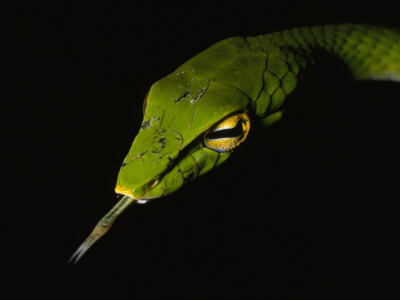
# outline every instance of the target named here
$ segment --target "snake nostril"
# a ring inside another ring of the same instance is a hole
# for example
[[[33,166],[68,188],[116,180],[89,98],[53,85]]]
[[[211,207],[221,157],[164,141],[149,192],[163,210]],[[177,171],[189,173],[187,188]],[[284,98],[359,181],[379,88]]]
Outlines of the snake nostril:
[[[148,183],[147,188],[150,189],[154,187],[159,183],[159,179],[154,179],[152,180]]]

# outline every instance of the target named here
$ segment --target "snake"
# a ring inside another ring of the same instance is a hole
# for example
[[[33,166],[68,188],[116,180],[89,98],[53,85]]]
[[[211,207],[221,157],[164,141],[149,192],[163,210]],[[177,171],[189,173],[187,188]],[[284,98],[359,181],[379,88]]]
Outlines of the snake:
[[[184,185],[209,172],[226,161],[230,156],[245,140],[253,122],[259,122],[265,129],[282,119],[285,99],[294,91],[303,77],[329,57],[341,62],[354,80],[383,80],[400,82],[400,29],[374,25],[351,24],[328,25],[301,27],[256,36],[227,38],[212,45],[184,63],[171,73],[153,84],[147,93],[143,102],[143,121],[130,149],[122,163],[118,176],[115,192],[123,196],[116,204],[97,224],[91,233],[69,260],[76,263],[95,242],[108,231],[117,217],[134,202],[142,204],[150,200],[168,195],[180,189]]]

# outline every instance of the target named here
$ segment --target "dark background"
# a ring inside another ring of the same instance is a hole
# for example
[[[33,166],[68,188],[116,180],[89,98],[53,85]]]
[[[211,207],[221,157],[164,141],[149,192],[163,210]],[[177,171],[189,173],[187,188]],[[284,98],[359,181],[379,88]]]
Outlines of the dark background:
[[[398,284],[399,171],[398,120],[400,87],[392,82],[350,82],[345,71],[334,63],[323,67],[288,99],[285,119],[264,132],[255,124],[248,139],[222,167],[184,187],[176,193],[143,206],[134,205],[116,222],[111,231],[92,248],[77,265],[67,265],[68,259],[103,215],[116,203],[114,188],[119,168],[141,123],[142,101],[150,85],[211,44],[227,37],[257,35],[298,26],[348,22],[379,24],[400,27],[395,1],[366,2],[360,7],[349,3],[301,1],[294,3],[272,2],[184,2],[180,4],[145,1],[126,4],[116,3],[20,5],[10,26],[17,40],[13,52],[15,83],[11,112],[12,120],[6,130],[12,157],[4,160],[13,167],[4,174],[12,182],[6,188],[5,202],[12,204],[14,210],[6,210],[3,231],[6,235],[4,247],[10,253],[3,258],[9,280],[4,286],[16,286],[15,292],[29,291],[68,297],[119,295],[123,293],[131,298],[208,299],[218,291],[221,299],[232,293],[247,300],[252,295],[264,296],[303,291],[322,291],[333,296],[349,289],[358,294],[371,295],[391,294]]]

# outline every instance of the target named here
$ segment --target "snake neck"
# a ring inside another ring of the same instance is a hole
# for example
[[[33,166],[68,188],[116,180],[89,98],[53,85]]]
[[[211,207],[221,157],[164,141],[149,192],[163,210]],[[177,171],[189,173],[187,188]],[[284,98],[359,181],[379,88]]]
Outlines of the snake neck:
[[[316,65],[328,56],[332,56],[344,64],[355,79],[376,79],[400,81],[400,32],[377,26],[342,24],[333,25],[296,28],[269,34],[246,38],[234,37],[218,42],[180,66],[174,73],[187,73],[198,79],[204,79],[211,84],[224,85],[235,89],[246,95],[250,101],[250,107],[266,126],[272,124],[281,118],[282,112],[282,106],[287,96],[295,90],[299,79],[311,65]]]
[[[400,81],[400,35],[399,31],[376,26],[343,24],[341,25],[332,25],[297,28],[255,37],[249,37],[244,40],[250,51],[263,51],[266,55],[265,68],[263,74],[263,83],[258,95],[253,99],[251,104],[257,116],[261,118],[265,126],[270,126],[282,117],[282,106],[287,96],[296,88],[299,76],[307,69],[321,60],[328,54],[343,62],[353,77],[358,80],[370,79],[377,80],[387,80]]]

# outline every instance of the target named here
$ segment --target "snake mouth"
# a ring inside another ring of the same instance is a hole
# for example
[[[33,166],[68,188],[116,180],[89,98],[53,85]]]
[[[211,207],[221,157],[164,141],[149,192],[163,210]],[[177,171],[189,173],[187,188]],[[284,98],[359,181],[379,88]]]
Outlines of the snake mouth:
[[[156,187],[160,182],[161,181],[157,178],[152,180],[143,186],[136,189],[130,188],[128,188],[118,183],[116,187],[115,186],[115,191],[117,194],[121,194],[125,196],[127,196],[133,199],[138,201],[143,200],[147,200],[155,198],[158,198],[158,196],[154,197],[146,197],[145,195],[150,191]]]
[[[122,194],[122,195],[130,197],[136,200],[140,200],[140,197],[138,195],[134,194],[132,189],[126,188],[118,184],[115,189],[115,192],[118,194]]]

